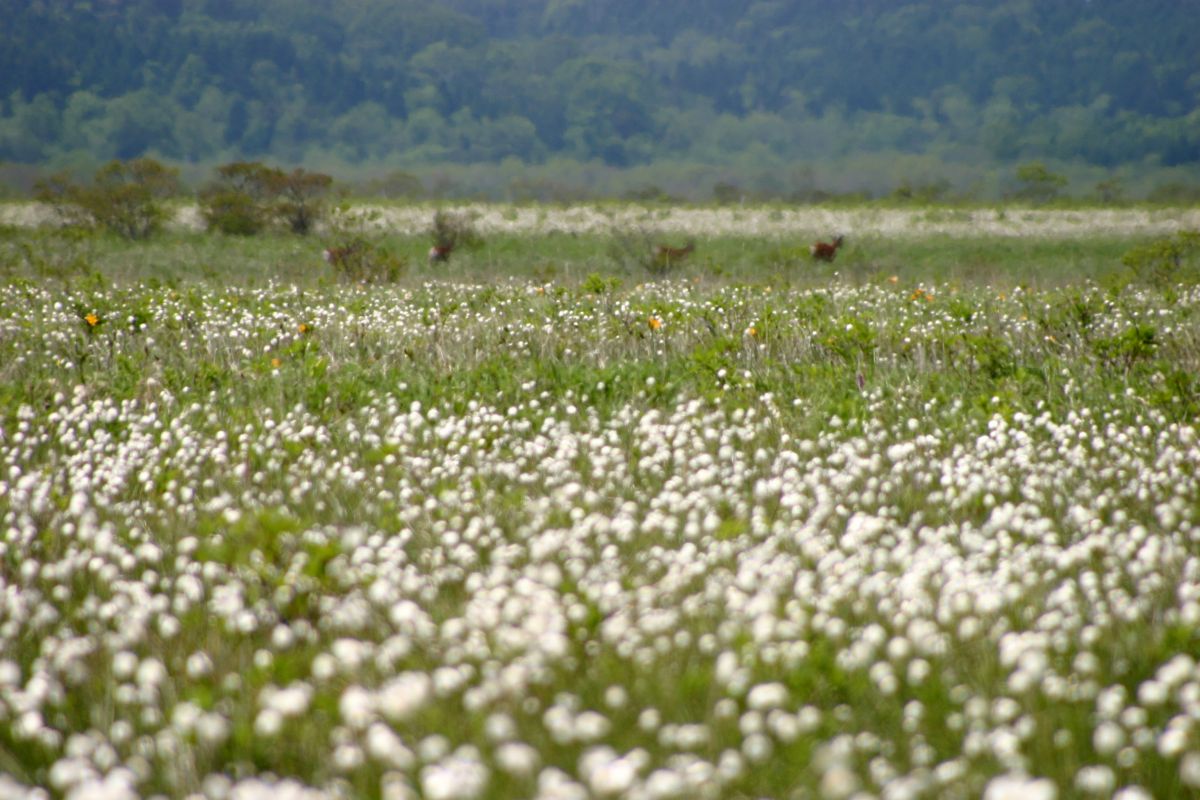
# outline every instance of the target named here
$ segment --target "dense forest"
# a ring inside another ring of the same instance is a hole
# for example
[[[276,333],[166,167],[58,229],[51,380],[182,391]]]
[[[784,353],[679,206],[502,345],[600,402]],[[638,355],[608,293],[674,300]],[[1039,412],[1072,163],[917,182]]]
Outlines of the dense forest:
[[[1038,158],[1105,169],[1200,166],[1200,7],[1191,0],[923,0],[439,0],[0,0],[0,160],[18,164],[69,165],[148,154],[187,165],[247,157],[294,164],[391,167],[567,161],[625,168],[658,163],[739,165],[746,171],[883,154],[918,154],[945,163],[1012,165]]]

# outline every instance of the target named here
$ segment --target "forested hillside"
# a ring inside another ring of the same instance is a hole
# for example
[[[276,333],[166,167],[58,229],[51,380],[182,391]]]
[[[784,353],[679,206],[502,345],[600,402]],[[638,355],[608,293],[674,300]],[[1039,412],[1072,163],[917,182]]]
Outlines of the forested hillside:
[[[1034,0],[657,0],[92,0],[0,0],[0,160],[36,164],[154,155],[183,162],[209,163],[227,157],[266,158],[284,162],[413,165],[495,162],[508,158],[531,164],[558,157],[625,167],[659,160],[756,165],[808,162],[874,152],[927,153],[940,158],[1008,163],[1047,158],[1106,167],[1196,165],[1200,160],[1200,36],[1196,3],[1178,0],[1038,2]]]

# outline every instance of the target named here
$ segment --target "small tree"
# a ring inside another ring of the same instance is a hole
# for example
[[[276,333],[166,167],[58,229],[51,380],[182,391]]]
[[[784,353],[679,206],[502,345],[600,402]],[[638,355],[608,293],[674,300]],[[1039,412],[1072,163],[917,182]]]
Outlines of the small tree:
[[[309,233],[314,225],[326,212],[326,200],[332,185],[332,177],[326,174],[309,172],[301,168],[296,168],[290,173],[280,173],[275,179],[276,193],[279,199],[276,205],[276,213],[293,233],[303,235]]]
[[[1061,189],[1067,185],[1068,179],[1062,175],[1050,172],[1042,162],[1034,161],[1019,166],[1016,171],[1016,177],[1022,185],[1017,193],[1017,197],[1035,202],[1047,202],[1055,198]]]

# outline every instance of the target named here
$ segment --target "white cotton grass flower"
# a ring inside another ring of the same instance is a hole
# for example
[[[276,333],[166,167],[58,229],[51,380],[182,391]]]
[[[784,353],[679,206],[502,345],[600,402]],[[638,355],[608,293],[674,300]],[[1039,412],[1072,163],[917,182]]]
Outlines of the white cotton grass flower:
[[[271,686],[264,687],[261,691],[259,697],[259,704],[260,708],[273,710],[285,718],[298,717],[307,711],[313,695],[313,688],[305,682],[296,682],[282,688]]]
[[[517,728],[515,721],[509,715],[502,713],[492,713],[484,720],[484,734],[491,742],[502,742],[510,740],[516,736]]]
[[[15,662],[5,659],[0,659],[0,689],[7,687],[18,685],[21,679],[21,671],[19,665]]]
[[[990,780],[984,791],[983,800],[1055,800],[1058,794],[1056,785],[1050,780],[1045,778],[1034,778],[1018,773],[1006,773]]]
[[[50,786],[60,791],[64,791],[84,782],[98,778],[97,771],[89,759],[81,756],[69,756],[58,760],[49,768],[48,777]]]
[[[589,800],[590,796],[587,789],[579,783],[573,780],[564,772],[557,768],[549,767],[542,770],[538,776],[535,800]]]
[[[507,741],[495,749],[494,758],[497,767],[504,772],[517,778],[530,778],[539,767],[541,758],[536,748],[523,742]]]
[[[1093,744],[1097,752],[1103,755],[1113,754],[1125,744],[1125,734],[1123,729],[1117,724],[1111,721],[1105,721],[1096,727],[1093,733]]]
[[[288,778],[283,779],[251,777],[239,781],[229,789],[228,800],[330,800],[330,796],[318,789],[307,786],[296,780]]]
[[[114,677],[122,680],[126,680],[132,677],[139,664],[138,658],[134,653],[127,651],[121,651],[114,654],[112,660],[111,667]]]
[[[439,761],[450,752],[451,744],[448,739],[440,734],[431,734],[423,738],[417,744],[416,751],[420,760],[427,763]]]
[[[230,722],[222,714],[214,712],[205,712],[195,722],[194,729],[199,740],[205,744],[211,746],[218,745],[228,739],[230,732]]]
[[[213,671],[213,663],[210,657],[204,652],[198,651],[189,655],[185,663],[185,670],[188,677],[194,680],[208,676]]]
[[[748,761],[755,764],[760,764],[766,762],[774,752],[774,746],[772,740],[764,734],[755,732],[743,738],[741,749]]]
[[[1110,796],[1115,786],[1116,778],[1114,771],[1106,765],[1089,765],[1080,768],[1076,773],[1074,780],[1074,787],[1082,793],[1100,796]]]
[[[388,719],[394,722],[406,721],[433,699],[433,682],[428,674],[421,672],[406,672],[398,675],[383,684],[377,691],[377,700],[379,711]]]
[[[1188,729],[1182,725],[1169,724],[1166,730],[1157,737],[1156,748],[1159,754],[1165,758],[1172,759],[1180,756],[1187,749],[1189,741],[1189,734]]]
[[[1193,788],[1200,789],[1200,751],[1192,751],[1183,756],[1180,762],[1179,770],[1181,782],[1186,786]]]
[[[272,738],[280,733],[284,723],[284,716],[278,711],[272,708],[266,708],[259,711],[255,718],[254,725],[254,730],[257,735],[264,738]]]
[[[659,769],[652,772],[647,777],[642,787],[642,791],[647,800],[669,800],[673,798],[680,798],[686,796],[689,787],[684,778],[676,771],[669,769]]]
[[[609,796],[621,794],[630,789],[638,779],[639,772],[645,765],[646,759],[643,753],[633,752],[620,756],[611,748],[607,746],[592,747],[583,753],[579,761],[579,772],[594,795]]]
[[[789,696],[787,688],[781,683],[774,683],[760,684],[751,688],[746,698],[747,707],[757,710],[767,710],[781,708],[787,703]]]
[[[613,684],[606,688],[604,696],[605,705],[612,709],[619,709],[624,707],[628,701],[628,693],[623,686]]]
[[[598,740],[608,734],[612,727],[610,721],[600,713],[590,710],[585,710],[574,718],[574,740],[581,742],[590,742]]]
[[[822,797],[832,800],[843,800],[850,797],[858,790],[860,783],[858,775],[848,766],[839,761],[831,764],[822,773],[820,784],[820,789]]]
[[[117,768],[102,777],[98,776],[81,781],[70,788],[64,795],[64,800],[139,800],[141,795],[136,788],[136,779],[131,770],[124,768]]]
[[[360,686],[352,685],[343,690],[338,705],[340,716],[345,723],[353,729],[362,730],[375,718],[375,698],[372,692]]]
[[[443,760],[423,767],[420,773],[420,783],[423,796],[429,800],[472,800],[482,794],[486,788],[489,778],[489,771],[479,758],[478,752],[465,745]]]
[[[414,767],[416,760],[414,753],[406,746],[401,738],[388,726],[379,722],[370,724],[365,738],[367,754],[375,760],[399,770],[408,771]]]
[[[1112,800],[1154,800],[1153,796],[1146,788],[1136,785],[1130,785],[1121,788],[1112,796]]]
[[[335,768],[340,772],[347,773],[354,771],[365,762],[365,756],[363,750],[356,744],[345,742],[335,746],[333,751],[332,762]]]
[[[21,784],[14,778],[6,774],[0,774],[0,798],[9,798],[13,800],[50,800],[50,795],[44,788],[36,787],[29,787]]]

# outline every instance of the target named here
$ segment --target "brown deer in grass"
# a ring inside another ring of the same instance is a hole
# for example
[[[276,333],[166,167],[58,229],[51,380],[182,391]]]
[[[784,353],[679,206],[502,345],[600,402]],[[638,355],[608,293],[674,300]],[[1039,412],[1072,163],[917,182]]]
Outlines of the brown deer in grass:
[[[451,254],[456,246],[454,241],[438,244],[434,244],[430,249],[428,253],[428,260],[430,264],[441,262],[448,262]]]
[[[351,260],[357,257],[363,249],[364,245],[362,241],[354,241],[344,246],[338,247],[330,247],[323,250],[323,257],[325,261],[336,268],[347,266]]]
[[[656,264],[662,266],[672,266],[686,259],[695,249],[695,244],[694,240],[688,240],[684,247],[676,248],[661,244],[654,246],[653,259]]]
[[[818,241],[810,246],[810,254],[814,259],[829,262],[834,261],[837,251],[843,243],[844,236],[839,235],[830,243],[822,242]]]

